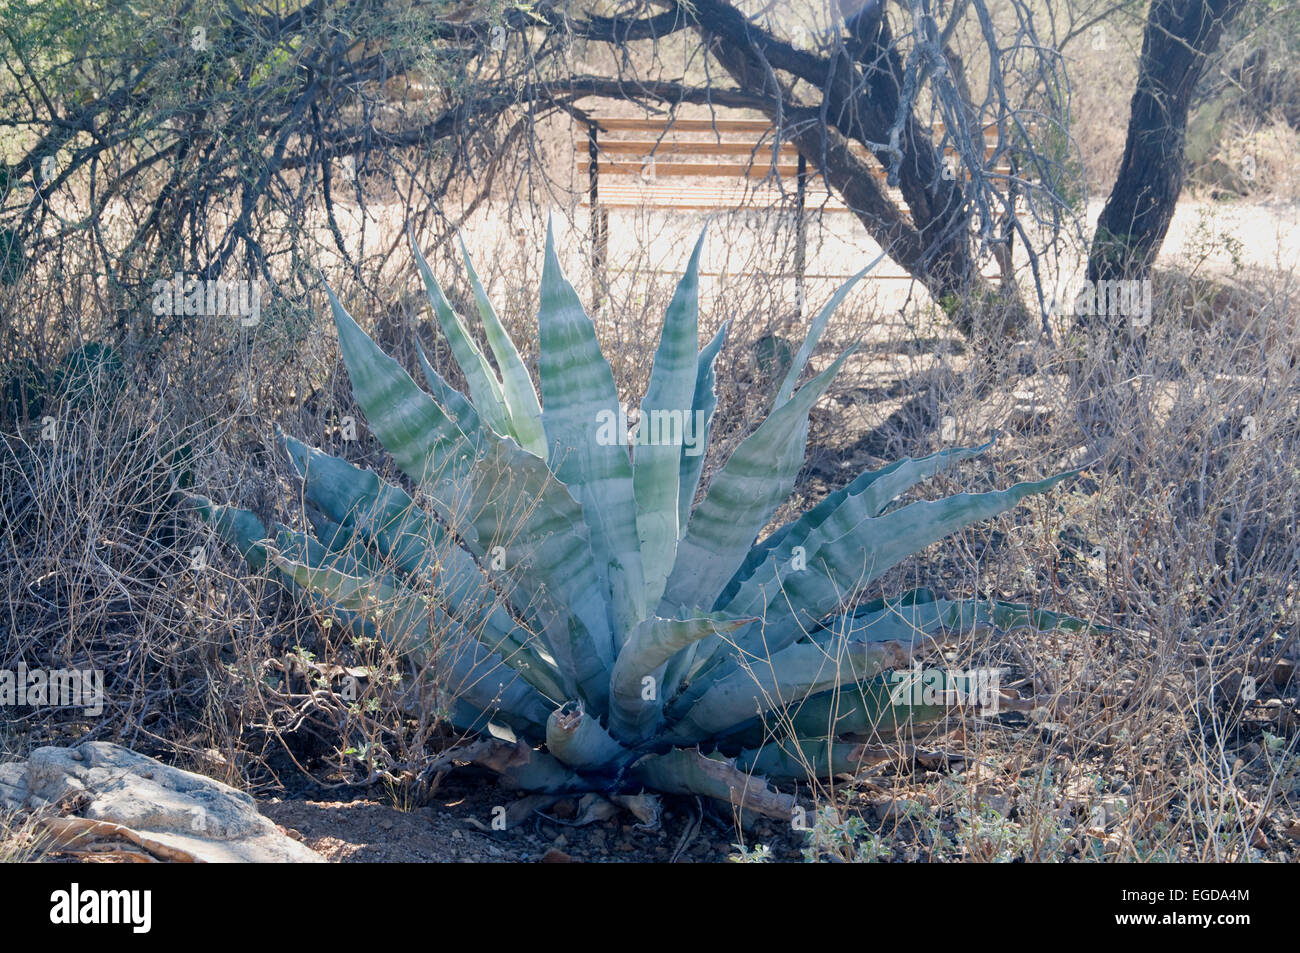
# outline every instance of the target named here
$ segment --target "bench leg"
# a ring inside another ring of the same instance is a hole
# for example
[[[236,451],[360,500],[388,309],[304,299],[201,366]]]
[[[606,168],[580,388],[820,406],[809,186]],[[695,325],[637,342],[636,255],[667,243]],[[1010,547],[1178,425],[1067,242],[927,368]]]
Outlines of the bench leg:
[[[592,311],[598,310],[603,303],[606,283],[606,265],[608,230],[608,211],[599,205],[599,148],[597,124],[591,123],[588,127],[589,186],[590,225],[592,249]]]
[[[807,170],[805,157],[801,153],[798,158],[796,198],[796,239],[794,269],[795,277],[796,320],[802,320],[806,300],[805,285],[807,225],[805,213]]]
[[[592,206],[591,211],[592,273],[592,288],[593,310],[599,309],[603,303],[607,278],[606,267],[608,235],[608,209],[596,206]]]

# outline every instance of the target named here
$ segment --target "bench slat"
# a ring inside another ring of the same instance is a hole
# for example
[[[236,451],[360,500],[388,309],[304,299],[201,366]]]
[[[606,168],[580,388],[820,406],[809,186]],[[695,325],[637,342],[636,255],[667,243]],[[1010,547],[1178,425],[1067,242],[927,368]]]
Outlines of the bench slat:
[[[677,119],[670,122],[666,120],[646,120],[615,118],[599,118],[595,120],[601,131],[640,131],[655,132],[665,130],[687,132],[749,133],[763,133],[772,130],[772,124],[766,120],[729,120]]]
[[[773,167],[769,164],[655,162],[653,175],[647,181],[663,178],[703,177],[765,179],[771,175]],[[644,163],[610,161],[599,161],[598,173],[603,176],[642,176],[647,168]],[[783,164],[776,167],[779,177],[789,180],[787,188],[794,188],[797,181],[798,167],[794,164]],[[886,179],[888,171],[879,167],[870,167],[870,174],[879,181]],[[590,160],[585,158],[578,162],[579,173],[584,175],[590,172]],[[1010,173],[1010,166],[999,166],[990,171],[1004,177]],[[820,173],[810,166],[807,173],[810,182],[819,180]]]
[[[660,186],[651,186],[642,188],[628,187],[601,189],[599,203],[602,207],[617,208],[641,208],[689,210],[714,210],[737,209],[767,210],[780,206],[775,192],[757,192],[740,190],[687,188]],[[841,201],[823,192],[808,197],[806,204],[807,211],[848,212],[847,208]],[[589,197],[584,194],[580,204],[589,207]],[[792,210],[792,203],[785,207]]]
[[[655,162],[654,175],[669,177],[739,177],[762,179],[772,174],[773,168],[769,163],[687,163]],[[634,162],[600,161],[597,169],[601,175],[641,175],[646,168],[644,164]],[[777,174],[784,178],[797,179],[798,164],[781,164],[776,167]],[[590,168],[590,159],[579,160],[579,172],[586,174]]]
[[[682,119],[664,120],[604,117],[594,119],[600,131],[652,132],[717,133],[770,133],[774,131],[774,125],[768,120]],[[983,131],[986,138],[996,138],[998,127],[996,121],[984,124]],[[932,136],[941,136],[946,130],[946,125],[941,119],[930,126]],[[1036,124],[1029,122],[1028,127],[1032,130]]]
[[[712,142],[632,140],[606,140],[599,141],[598,152],[608,155],[647,157],[654,156],[661,158],[680,155],[707,156],[717,155],[750,157],[756,162],[770,162],[772,153],[771,145],[748,142]],[[780,160],[789,162],[797,160],[798,152],[793,146],[783,145],[778,153]],[[576,154],[583,156],[589,155],[589,141],[584,139],[577,139],[574,144]],[[990,144],[986,148],[985,159],[992,158],[996,147]],[[947,156],[956,155],[956,149],[947,146],[944,151]]]
[[[738,155],[770,158],[772,151],[771,144],[757,144],[753,142],[737,142],[626,140],[602,139],[599,144],[599,151],[609,154],[647,156],[657,153],[679,155]],[[783,145],[779,151],[782,158],[796,159],[798,154],[793,146]],[[585,154],[590,146],[587,139],[576,139],[575,150]]]

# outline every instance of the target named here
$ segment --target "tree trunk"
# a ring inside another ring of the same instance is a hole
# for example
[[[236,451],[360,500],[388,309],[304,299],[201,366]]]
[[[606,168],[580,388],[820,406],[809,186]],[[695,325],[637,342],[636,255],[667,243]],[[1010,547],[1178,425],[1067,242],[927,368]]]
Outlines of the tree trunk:
[[[1226,23],[1244,7],[1244,0],[1153,0],[1149,8],[1124,154],[1114,186],[1098,222],[1090,250],[1087,275],[1089,282],[1128,282],[1147,278],[1165,237],[1184,182],[1186,125],[1192,96],[1209,56],[1216,50]],[[1096,316],[1076,315],[1076,328],[1095,337],[1090,357],[1069,362],[1080,424],[1088,435],[1092,454],[1112,467],[1123,464],[1123,454],[1116,453],[1116,427],[1122,427],[1127,413],[1139,413],[1129,381],[1140,371],[1145,335],[1124,315],[1111,306],[1096,307]]]
[[[969,338],[981,333],[998,340],[1028,324],[1030,313],[1012,288],[999,288],[985,280],[978,269],[960,183],[941,174],[942,158],[927,132],[909,109],[901,133],[897,183],[912,221],[886,193],[872,167],[851,150],[850,143],[888,142],[903,96],[903,66],[880,3],[868,4],[845,24],[851,42],[831,57],[821,104],[804,104],[777,83],[772,67],[758,53],[742,15],[730,5],[705,1],[697,4],[695,16],[710,45],[710,52],[743,90],[762,90],[767,101],[762,107],[804,157],[825,175],[825,180],[889,256],[923,284],[960,331]]]
[[[1166,234],[1185,178],[1184,149],[1187,119],[1192,95],[1208,58],[1217,48],[1225,25],[1245,6],[1244,0],[1153,0],[1148,12],[1136,90],[1132,100],[1127,138],[1120,170],[1099,221],[1090,250],[1087,278],[1091,282],[1146,278]]]

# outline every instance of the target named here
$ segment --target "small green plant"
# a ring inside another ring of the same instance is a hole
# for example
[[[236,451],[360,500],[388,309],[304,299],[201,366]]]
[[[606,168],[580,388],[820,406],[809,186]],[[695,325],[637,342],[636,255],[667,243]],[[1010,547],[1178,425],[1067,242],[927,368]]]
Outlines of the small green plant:
[[[968,805],[963,806],[957,811],[955,841],[960,855],[965,859],[978,862],[999,862],[1004,863],[1026,858],[1032,851],[1029,832],[1004,816],[987,804],[982,803],[973,809]]]
[[[1226,255],[1231,263],[1233,276],[1239,275],[1243,266],[1245,246],[1239,238],[1231,232],[1225,229],[1216,230],[1216,223],[1213,211],[1209,209],[1201,209],[1188,244],[1188,260],[1192,263],[1187,275],[1188,280],[1194,278],[1205,263],[1222,254]]]
[[[1296,750],[1296,741],[1263,731],[1263,751],[1271,774],[1276,780],[1277,788],[1284,796],[1300,791],[1300,754]]]
[[[802,850],[805,863],[828,862],[869,863],[887,860],[892,852],[880,836],[868,830],[865,822],[859,815],[843,814],[833,807],[828,806],[817,810],[813,826],[806,831],[807,843]]]
[[[894,506],[899,495],[952,463],[977,456],[989,446],[951,449],[863,474],[760,542],[755,541],[791,490],[803,461],[811,410],[853,350],[797,386],[831,315],[865,270],[838,290],[816,318],[784,373],[767,416],[719,468],[694,509],[715,398],[714,367],[727,327],[698,351],[698,273],[702,235],[667,311],[638,427],[629,427],[592,322],[563,273],[548,232],[539,311],[540,394],[464,256],[494,367],[449,304],[426,261],[411,241],[435,316],[468,383],[468,397],[455,389],[419,354],[427,392],[376,346],[326,288],[357,403],[415,493],[285,436],[282,443],[301,478],[315,537],[280,526],[273,536],[252,513],[194,498],[197,509],[253,566],[265,566],[337,617],[358,637],[379,637],[429,675],[458,686],[449,717],[461,731],[489,730],[512,754],[482,759],[519,787],[539,791],[664,792],[705,795],[774,817],[790,818],[794,801],[762,780],[853,771],[862,747],[837,736],[944,712],[895,698],[888,675],[931,647],[926,637],[981,626],[1082,624],[1022,606],[980,599],[947,601],[925,590],[855,606],[858,592],[901,560],[953,532],[1048,490],[1071,473],[988,492]],[[762,719],[775,716],[794,729],[790,745],[762,745]]]
[[[743,844],[734,844],[735,853],[729,855],[728,860],[734,863],[767,863],[771,861],[771,850],[768,845],[758,844],[751,848]]]

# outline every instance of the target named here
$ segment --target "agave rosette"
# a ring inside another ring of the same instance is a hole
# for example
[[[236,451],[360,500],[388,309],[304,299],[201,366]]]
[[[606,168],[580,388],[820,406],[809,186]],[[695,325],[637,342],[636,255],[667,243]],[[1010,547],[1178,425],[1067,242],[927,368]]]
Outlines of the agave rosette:
[[[415,258],[435,316],[467,383],[467,396],[443,379],[420,351],[423,389],[368,337],[327,288],[352,389],[373,433],[408,479],[416,496],[370,472],[284,436],[283,446],[302,479],[315,536],[280,527],[271,535],[252,513],[195,499],[200,512],[255,565],[269,564],[282,578],[344,621],[418,658],[436,645],[449,661],[439,669],[459,695],[448,716],[462,730],[508,725],[522,754],[496,766],[517,786],[543,791],[656,791],[704,794],[775,816],[787,816],[794,802],[764,780],[851,770],[861,753],[860,736],[944,710],[898,703],[887,677],[929,646],[931,637],[982,627],[1082,625],[1054,614],[985,599],[944,600],[925,590],[860,605],[856,596],[891,567],[937,540],[1053,487],[1070,473],[999,490],[896,505],[897,498],[929,476],[988,447],[953,448],[865,473],[756,543],[794,486],[806,449],[809,413],[853,350],[799,384],[828,319],[869,266],[839,289],[813,321],[764,418],[715,473],[696,506],[704,458],[684,428],[706,440],[716,403],[713,370],[727,327],[699,347],[698,306],[701,235],[668,308],[639,419],[674,438],[625,442],[608,438],[608,422],[621,414],[614,378],[591,321],[561,269],[549,228],[538,317],[540,393],[464,254],[490,359],[447,299],[413,239]],[[788,741],[763,745],[773,719],[788,727]]]

